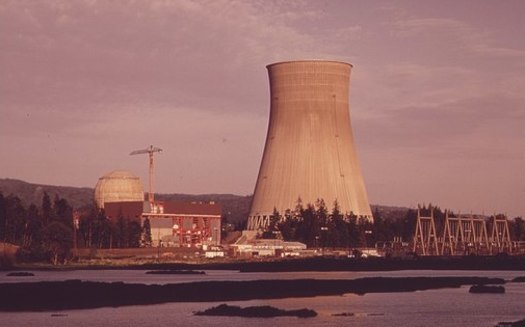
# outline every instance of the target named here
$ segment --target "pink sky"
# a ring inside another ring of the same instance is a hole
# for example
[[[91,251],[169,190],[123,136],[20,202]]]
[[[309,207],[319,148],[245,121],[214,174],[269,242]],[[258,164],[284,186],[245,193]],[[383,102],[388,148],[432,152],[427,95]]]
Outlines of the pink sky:
[[[360,160],[371,204],[410,206],[431,202],[461,212],[507,213],[512,217],[525,214],[525,46],[524,1],[190,1],[95,1],[12,1],[2,0],[0,4],[0,178],[15,178],[35,183],[94,187],[99,177],[113,169],[127,169],[147,180],[147,156],[128,156],[130,151],[154,145],[165,149],[157,158],[157,190],[166,193],[253,193],[265,139],[269,109],[266,65],[278,61],[301,59],[336,59],[354,64],[351,80],[351,116]]]

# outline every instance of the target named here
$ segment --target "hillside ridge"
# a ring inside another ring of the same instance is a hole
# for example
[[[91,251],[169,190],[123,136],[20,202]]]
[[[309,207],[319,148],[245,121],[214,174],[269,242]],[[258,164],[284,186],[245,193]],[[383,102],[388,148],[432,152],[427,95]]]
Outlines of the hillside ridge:
[[[33,204],[40,206],[45,191],[53,200],[55,196],[66,199],[73,208],[79,208],[91,206],[93,205],[94,188],[86,187],[61,186],[38,184],[9,178],[0,178],[0,191],[4,196],[8,196],[12,194],[20,198],[23,204],[28,205]],[[208,201],[215,201],[221,203],[223,210],[223,215],[226,216],[227,221],[234,224],[241,224],[246,222],[248,216],[252,198],[252,195],[219,194],[217,193],[204,194],[163,193],[155,195],[158,200]],[[409,208],[398,206],[370,205],[374,214],[378,212],[382,217],[387,219],[404,215]]]

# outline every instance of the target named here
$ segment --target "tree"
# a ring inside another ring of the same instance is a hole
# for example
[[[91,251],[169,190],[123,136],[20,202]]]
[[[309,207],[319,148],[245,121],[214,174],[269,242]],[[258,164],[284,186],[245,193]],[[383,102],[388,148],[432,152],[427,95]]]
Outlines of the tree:
[[[44,194],[42,200],[41,211],[42,209],[42,215],[43,225],[46,226],[54,219],[54,214],[50,198],[46,191]]]
[[[127,243],[129,247],[135,248],[140,246],[141,232],[141,226],[139,221],[133,220],[128,223],[128,238]]]
[[[407,212],[405,217],[403,221],[399,224],[398,225],[398,234],[396,235],[401,235],[404,240],[409,240],[413,238],[415,231],[416,224],[417,220],[417,211],[413,209],[409,209]]]
[[[335,201],[334,206],[331,213],[331,217],[333,228],[333,234],[332,232],[333,242],[335,247],[342,247],[347,248],[349,245],[349,238],[350,240],[349,230],[347,226],[348,223],[344,220],[344,216],[341,214],[339,206],[337,201]]]
[[[349,246],[353,248],[355,247],[359,247],[359,243],[358,241],[360,234],[359,230],[358,229],[358,223],[357,219],[358,217],[352,212],[351,212],[347,219],[348,219],[347,229],[349,234]]]
[[[323,199],[317,199],[315,206],[316,207],[315,216],[317,223],[319,226],[319,245],[323,248],[329,246],[333,246],[333,233],[334,229],[329,219],[328,212],[326,205]]]
[[[511,225],[511,232],[513,240],[517,241],[521,241],[525,240],[525,222],[522,217],[515,217]]]
[[[152,242],[152,238],[150,220],[147,218],[146,218],[143,223],[142,230],[142,241],[144,245],[148,247],[151,246]]]
[[[80,242],[84,247],[91,248],[93,245],[93,233],[94,223],[97,217],[98,212],[93,205],[89,209],[82,212],[80,217],[79,228]]]
[[[279,229],[279,223],[281,222],[282,218],[280,214],[276,208],[274,207],[272,215],[270,216],[270,220],[269,225],[265,231],[263,232],[262,237],[267,239],[271,239],[275,238],[277,233]]]
[[[374,242],[373,235],[373,226],[369,219],[368,218],[364,216],[360,216],[358,219],[358,226],[359,234],[358,243],[359,247],[370,247],[372,246]]]
[[[278,227],[279,231],[280,231],[283,238],[283,239],[288,240],[296,240],[297,238],[297,234],[296,234],[298,223],[299,225],[298,217],[294,215],[290,209],[286,209],[283,219],[279,222]]]
[[[112,240],[112,225],[106,217],[105,213],[103,209],[99,210],[92,209],[94,210],[88,215],[88,219],[81,222],[80,227],[80,232],[83,237],[86,241],[86,246],[93,248],[109,248],[111,244]]]
[[[58,197],[58,194],[55,198],[53,208],[54,215],[53,215],[52,219],[62,223],[64,225],[73,228],[73,211],[72,207],[68,204],[67,200]]]
[[[5,232],[4,241],[18,245],[22,245],[24,232],[26,221],[26,210],[21,201],[18,197],[11,194],[6,198],[5,215]]]
[[[320,228],[319,220],[316,214],[316,210],[313,204],[308,204],[306,208],[301,210],[300,218],[297,230],[297,236],[298,240],[304,243],[310,247],[315,246],[319,246]]]
[[[115,228],[111,228],[117,233],[113,233],[115,234],[113,240],[116,241],[116,244],[118,248],[123,248],[128,247],[128,241],[129,237],[128,232],[128,226],[127,219],[126,219],[120,214],[117,220]]]
[[[7,237],[6,231],[7,229],[7,202],[5,198],[1,192],[0,193],[0,239],[4,242],[6,241]]]
[[[41,243],[41,232],[42,227],[41,220],[39,214],[38,209],[35,204],[31,204],[28,209],[27,212],[26,220],[23,239],[22,243],[22,247],[30,249],[32,248],[33,243]]]
[[[278,230],[278,224],[281,220],[282,218],[278,210],[274,206],[273,212],[270,218],[269,228],[268,229],[273,232]]]
[[[41,217],[39,211],[39,209],[36,205],[32,204],[28,207],[27,213],[23,241],[17,255],[18,259],[22,261],[44,261],[48,260],[48,254],[44,246],[43,226]]]
[[[44,245],[44,249],[49,253],[49,257],[52,263],[56,265],[60,262],[64,262],[68,257],[73,244],[73,238],[72,229],[58,221],[54,221],[44,228],[43,233]]]

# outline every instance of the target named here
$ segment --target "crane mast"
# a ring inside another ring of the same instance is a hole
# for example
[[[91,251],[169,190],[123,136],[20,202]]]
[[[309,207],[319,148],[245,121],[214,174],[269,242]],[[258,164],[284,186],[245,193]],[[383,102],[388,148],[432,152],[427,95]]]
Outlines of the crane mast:
[[[149,155],[149,182],[148,201],[150,204],[151,208],[153,208],[154,202],[154,153],[158,153],[162,152],[162,149],[150,145],[148,148],[140,150],[136,150],[131,152],[130,155],[147,154]]]

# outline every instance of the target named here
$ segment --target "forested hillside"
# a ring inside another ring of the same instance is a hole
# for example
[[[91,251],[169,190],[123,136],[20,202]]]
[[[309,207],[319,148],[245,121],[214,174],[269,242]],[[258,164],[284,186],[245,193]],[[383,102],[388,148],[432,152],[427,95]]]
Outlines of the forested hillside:
[[[0,192],[5,196],[12,194],[17,196],[21,200],[24,205],[28,206],[31,204],[40,205],[45,192],[53,199],[57,196],[66,200],[74,208],[88,207],[93,205],[93,195],[94,189],[86,187],[76,187],[45,185],[29,183],[24,181],[13,179],[0,179]],[[223,210],[223,214],[228,222],[240,227],[244,225],[248,216],[252,195],[247,195],[243,196],[230,194],[202,194],[198,195],[184,194],[158,194],[156,198],[160,200],[213,201],[221,203]],[[383,219],[397,219],[405,216],[409,208],[404,207],[384,206],[378,205],[371,205],[375,217],[378,213]]]

